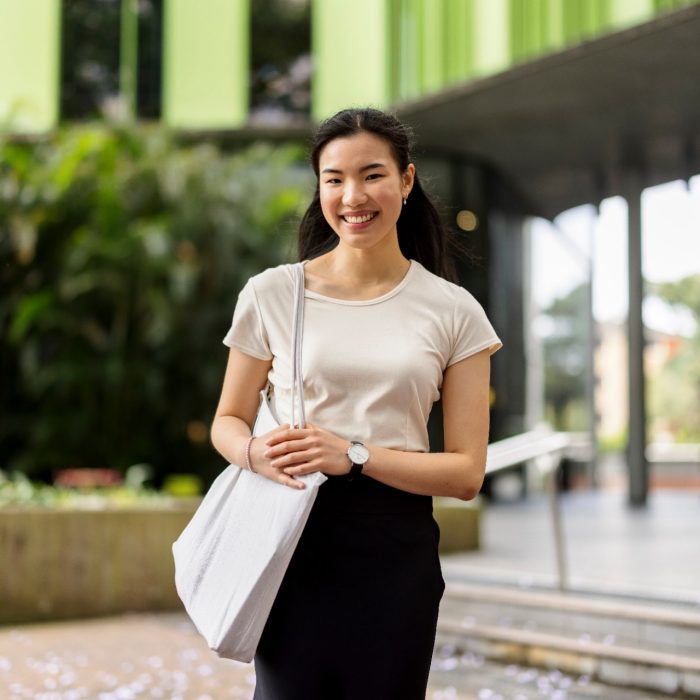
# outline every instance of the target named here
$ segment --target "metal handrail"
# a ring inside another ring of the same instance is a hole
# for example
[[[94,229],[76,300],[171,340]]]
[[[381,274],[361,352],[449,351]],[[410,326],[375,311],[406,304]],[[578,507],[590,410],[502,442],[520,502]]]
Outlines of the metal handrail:
[[[526,462],[533,462],[538,470],[545,475],[547,491],[549,495],[551,519],[558,577],[558,586],[561,591],[567,590],[568,584],[566,550],[562,525],[557,474],[564,451],[572,445],[572,438],[570,434],[546,429],[537,429],[489,444],[487,452],[486,474],[494,474]]]

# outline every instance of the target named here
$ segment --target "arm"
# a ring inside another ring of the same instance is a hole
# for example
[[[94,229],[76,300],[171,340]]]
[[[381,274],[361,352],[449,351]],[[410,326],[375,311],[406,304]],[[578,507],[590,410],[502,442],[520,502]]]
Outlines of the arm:
[[[253,427],[258,409],[260,392],[265,385],[272,360],[261,360],[231,347],[220,398],[211,429],[211,440],[214,447],[228,462],[243,466],[245,462],[245,448]],[[289,486],[303,489],[303,484],[273,467],[262,454],[266,447],[264,439],[275,435],[289,426],[284,425],[252,441],[250,457],[253,469],[261,475]]]
[[[386,484],[415,494],[452,496],[465,500],[473,499],[479,491],[484,475],[489,424],[489,391],[490,355],[487,349],[454,364],[444,371],[442,397],[444,432],[444,453],[423,453],[394,450],[367,444],[370,455],[362,473]],[[343,474],[349,472],[350,464],[346,454],[348,442],[316,426],[308,425],[306,429],[287,429],[268,439],[269,448],[264,454],[276,467],[281,468],[289,475],[298,475],[321,469],[325,474]]]

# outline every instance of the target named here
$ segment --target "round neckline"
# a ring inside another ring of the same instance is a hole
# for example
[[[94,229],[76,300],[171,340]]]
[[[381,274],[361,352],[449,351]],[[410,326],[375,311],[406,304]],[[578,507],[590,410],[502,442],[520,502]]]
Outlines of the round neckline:
[[[416,263],[413,259],[409,259],[409,267],[401,280],[390,290],[381,296],[370,299],[358,300],[352,300],[328,296],[306,288],[304,294],[305,298],[310,298],[337,304],[352,306],[360,306],[376,304],[388,300],[400,292],[407,284],[413,272],[416,267]],[[306,264],[309,260],[303,260],[302,265]]]

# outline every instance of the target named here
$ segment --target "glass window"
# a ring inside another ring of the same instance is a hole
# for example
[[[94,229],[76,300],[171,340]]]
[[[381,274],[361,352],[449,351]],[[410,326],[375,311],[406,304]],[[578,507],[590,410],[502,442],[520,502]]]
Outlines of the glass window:
[[[117,99],[119,91],[120,14],[120,0],[71,0],[62,4],[61,112],[62,119],[89,119],[98,117],[109,108],[110,102]]]
[[[162,54],[163,0],[139,0],[138,61],[137,94],[137,113],[139,117],[155,119],[161,117],[162,67]]]
[[[283,126],[307,121],[310,110],[311,51],[310,0],[255,0],[251,5],[252,38],[251,45],[251,80],[250,123],[257,125]]]

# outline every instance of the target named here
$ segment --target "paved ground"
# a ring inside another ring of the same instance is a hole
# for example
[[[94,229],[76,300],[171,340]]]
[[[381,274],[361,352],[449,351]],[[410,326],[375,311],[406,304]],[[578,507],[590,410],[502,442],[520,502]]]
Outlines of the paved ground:
[[[253,693],[254,675],[252,666],[219,659],[209,650],[182,613],[152,615],[127,615],[96,620],[35,625],[0,630],[0,699],[9,700],[251,700]],[[453,649],[441,647],[434,660],[427,700],[574,700],[594,698],[604,700],[639,700],[639,695],[630,691],[612,694],[609,688],[597,685],[585,676],[572,676],[555,671],[491,663],[476,654],[456,654]]]
[[[700,603],[700,491],[678,491],[662,490],[651,492],[647,508],[636,509],[628,507],[624,491],[576,492],[564,494],[561,501],[562,521],[565,539],[567,567],[571,587],[577,590],[619,593],[647,598],[676,599]],[[485,508],[482,524],[482,547],[480,551],[443,557],[444,573],[454,579],[507,581],[521,585],[557,585],[556,562],[548,501],[544,496],[532,496],[523,501],[489,505]]]
[[[251,666],[218,659],[206,646],[182,614],[166,615],[129,615],[105,619],[24,626],[0,631],[0,696],[5,700],[128,700],[134,698],[149,698],[169,700],[214,700],[251,698],[254,678]]]
[[[254,679],[252,666],[221,660],[208,650],[183,614],[132,615],[98,620],[23,626],[0,629],[0,700],[127,700],[147,698],[170,700],[220,700],[252,698]],[[570,577],[574,588],[697,601],[700,606],[700,491],[654,491],[645,510],[628,509],[623,491],[613,491],[565,494],[562,500],[563,521],[568,547]],[[527,501],[489,505],[484,512],[482,551],[443,557],[443,566],[447,580],[508,580],[524,585],[554,585],[556,578],[547,500],[533,495]],[[428,700],[529,700],[546,697],[555,700],[594,697],[610,700],[614,697],[585,678],[575,678],[541,670],[490,665],[482,659],[457,659],[437,652]],[[497,689],[515,684],[519,691],[505,692]]]

